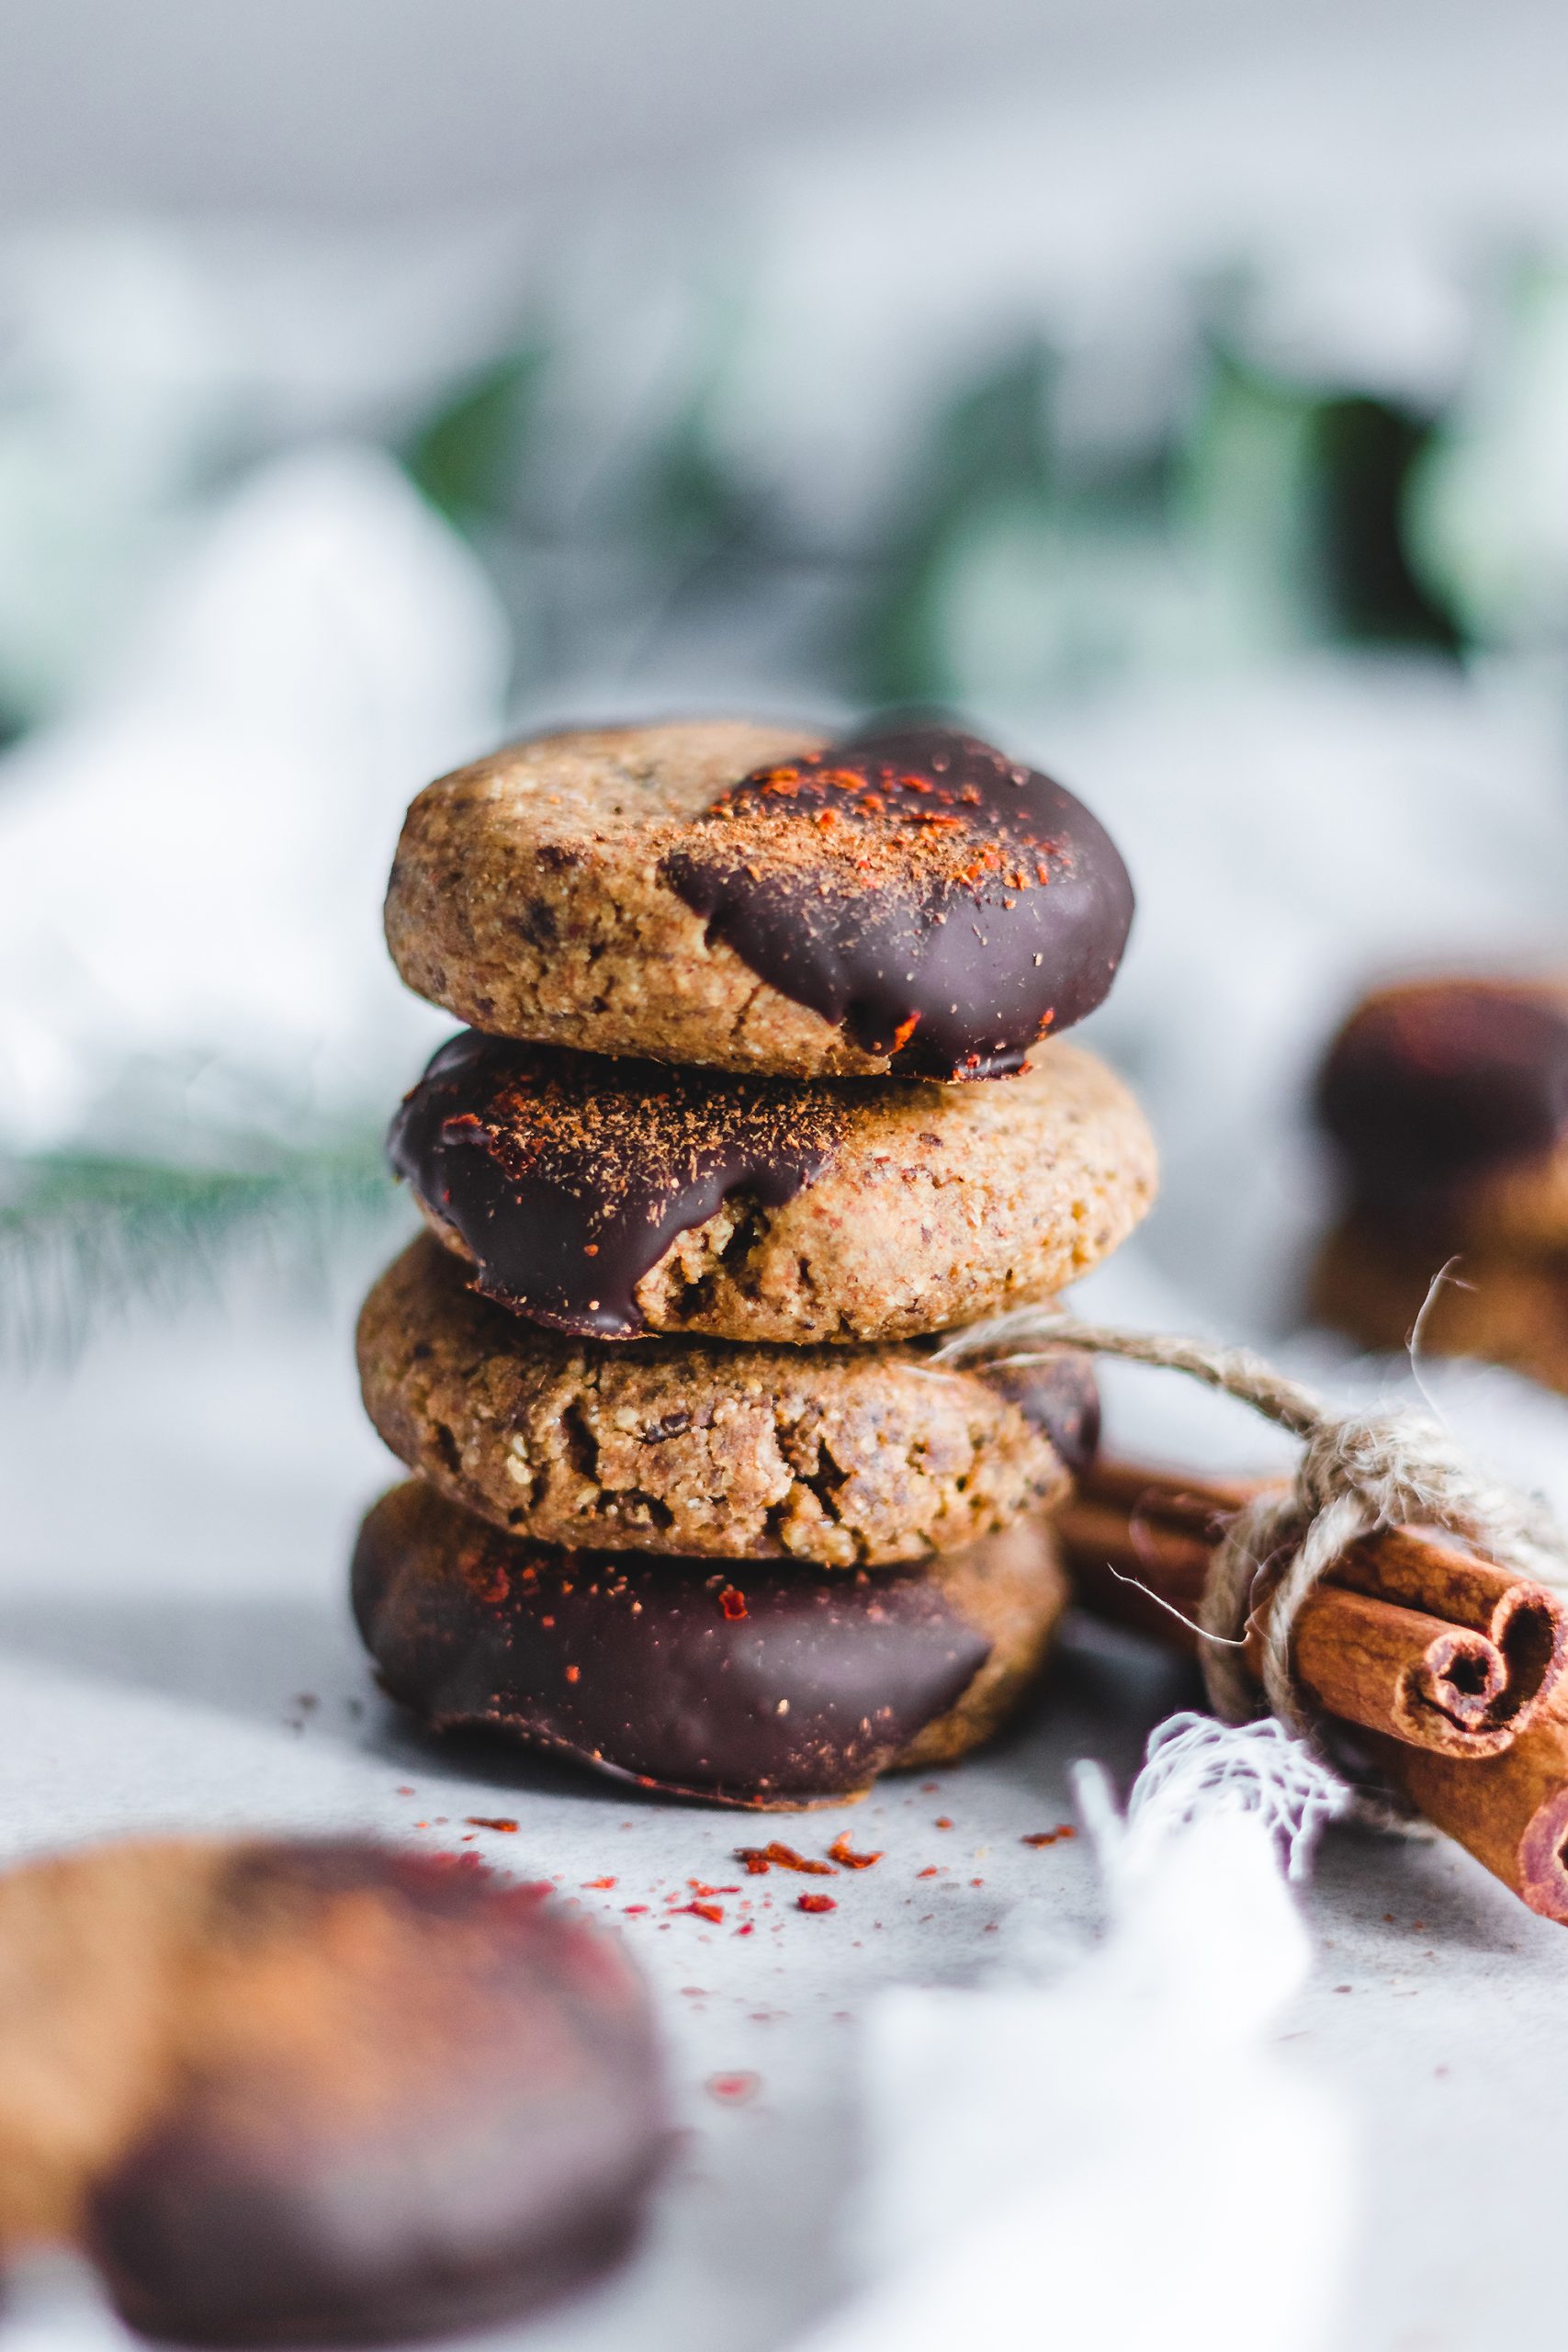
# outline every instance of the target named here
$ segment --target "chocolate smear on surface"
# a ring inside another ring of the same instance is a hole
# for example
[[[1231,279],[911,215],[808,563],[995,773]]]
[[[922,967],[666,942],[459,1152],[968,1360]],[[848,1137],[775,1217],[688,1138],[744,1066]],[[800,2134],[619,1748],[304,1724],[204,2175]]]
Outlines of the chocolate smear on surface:
[[[1019,1069],[1032,1045],[1078,1022],[1104,999],[1119,965],[1134,910],[1133,888],[1119,853],[1100,823],[1064,787],[972,736],[945,726],[920,723],[879,729],[757,773],[728,790],[693,825],[693,842],[667,856],[661,872],[680,896],[767,983],[842,1029],[864,1053],[886,1056],[897,1073],[946,1080],[999,1075]]]
[[[681,1233],[705,1223],[737,1192],[766,1209],[781,1207],[827,1166],[847,1125],[848,1108],[824,1088],[787,1080],[748,1079],[532,1046],[466,1032],[442,1046],[395,1116],[388,1142],[391,1166],[464,1242],[479,1268],[476,1288],[534,1322],[575,1334],[616,1340],[645,1330],[635,1290]]]
[[[1390,991],[1354,1013],[1330,1050],[1317,1087],[1318,1117],[1345,1157],[1357,1204],[1375,1214],[1406,1209],[1437,1210],[1469,1181],[1550,1152],[1568,1129],[1568,1002],[1526,986],[1455,980]]]
[[[352,1572],[355,1619],[389,1692],[439,1727],[484,1724],[647,1787],[737,1804],[825,1801],[862,1790],[930,1723],[955,1704],[990,1654],[990,1643],[952,1609],[938,1584],[923,1570],[847,1573],[739,1562],[568,1553],[488,1530],[413,1481],[382,1498],[362,1527]],[[744,1595],[744,1615],[725,1603],[726,1592]]]

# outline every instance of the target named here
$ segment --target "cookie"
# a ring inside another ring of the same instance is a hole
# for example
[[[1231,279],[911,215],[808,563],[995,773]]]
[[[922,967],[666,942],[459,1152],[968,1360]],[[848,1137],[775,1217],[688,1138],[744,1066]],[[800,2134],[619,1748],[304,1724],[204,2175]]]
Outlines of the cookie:
[[[442,1047],[392,1123],[389,1154],[440,1238],[472,1262],[476,1288],[535,1323],[577,1334],[620,1339],[652,1330],[796,1344],[861,1341],[923,1333],[1053,1296],[1117,1247],[1145,1211],[1155,1189],[1154,1148],[1143,1116],[1121,1082],[1090,1056],[1061,1043],[1043,1047],[1029,1073],[992,1087],[944,1087],[920,1081],[745,1080],[491,1039],[469,1030]]]
[[[1318,1083],[1318,1115],[1342,1158],[1353,1211],[1445,1251],[1471,1243],[1486,1250],[1568,1246],[1568,984],[1450,978],[1377,992],[1357,1009],[1331,1046]]]
[[[1402,1238],[1364,1219],[1347,1218],[1330,1234],[1321,1249],[1311,1276],[1310,1305],[1317,1319],[1344,1331],[1368,1349],[1404,1352],[1420,1314],[1420,1348],[1424,1353],[1470,1357],[1511,1367],[1550,1387],[1568,1392],[1568,1247],[1556,1255],[1466,1250],[1453,1261],[1449,1274],[1433,1293],[1432,1284],[1446,1262],[1442,1250]]]
[[[0,2246],[75,2244],[96,2260],[121,2316],[155,2338],[209,2345],[281,2345],[390,2339],[510,2319],[593,2277],[628,2246],[667,2143],[660,2061],[643,1984],[614,1941],[572,1915],[457,1863],[356,1840],[299,1843],[187,1839],[110,1845],[27,1866],[0,1878]]]
[[[683,1796],[762,1809],[797,1808],[859,1796],[886,1769],[950,1761],[991,1736],[1038,1669],[1068,1592],[1052,1537],[1043,1521],[1024,1521],[964,1550],[878,1575],[771,1568],[750,1562],[567,1552],[504,1535],[451,1506],[417,1478],[387,1494],[365,1520],[354,1559],[355,1620],[389,1692],[438,1730],[479,1726],[571,1758],[615,1779]]]
[[[1134,900],[1122,858],[1097,819],[1060,786],[953,728],[899,724],[830,744],[808,730],[711,720],[556,734],[512,746],[432,786],[412,803],[398,849],[387,902],[387,939],[410,987],[485,1032],[605,1054],[802,1077],[838,1074],[976,1078],[1018,1069],[1032,1046],[1085,1016],[1107,993],[1125,944]]]
[[[504,1529],[550,1544],[736,1558],[793,1557],[835,1567],[881,1566],[960,1547],[1064,1495],[1069,1459],[1092,1445],[1096,1424],[1094,1377],[1082,1358],[1065,1351],[1031,1368],[934,1370],[916,1347],[807,1349],[658,1339],[623,1346],[575,1340],[536,1329],[470,1292],[456,1259],[427,1237],[400,1255],[374,1287],[360,1316],[357,1353],[366,1409],[390,1450],[456,1503]]]

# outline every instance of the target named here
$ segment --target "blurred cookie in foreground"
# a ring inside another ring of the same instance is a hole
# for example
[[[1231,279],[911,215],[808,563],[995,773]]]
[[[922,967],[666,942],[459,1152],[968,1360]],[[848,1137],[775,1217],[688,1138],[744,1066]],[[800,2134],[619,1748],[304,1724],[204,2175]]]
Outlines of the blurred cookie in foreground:
[[[1444,1251],[1472,1246],[1485,1251],[1568,1247],[1568,982],[1450,977],[1393,987],[1371,995],[1353,1013],[1329,1048],[1318,1082],[1317,1114],[1343,1164],[1349,1210],[1365,1224]]]
[[[1124,1085],[1094,1057],[1066,1044],[1043,1047],[1030,1071],[1003,1085],[962,1088],[904,1080],[751,1079],[525,1045],[468,1032],[443,1046],[393,1121],[389,1154],[439,1236],[469,1264],[475,1288],[534,1323],[578,1334],[620,1339],[649,1331],[804,1345],[908,1337],[1049,1298],[1090,1270],[1128,1235],[1154,1196],[1156,1155],[1145,1119]]]
[[[367,1842],[185,1839],[112,1844],[28,1865],[0,1878],[0,2251],[74,2243],[94,2259],[122,2317],[153,2337],[202,2345],[316,2345],[472,2328],[516,2316],[592,2278],[627,2249],[664,2152],[666,2131],[660,2060],[643,1983],[613,1939],[524,1888],[461,1865]]]
[[[877,1575],[558,1550],[500,1534],[412,1479],[381,1498],[364,1521],[352,1569],[355,1616],[387,1690],[435,1728],[483,1727],[649,1789],[754,1809],[796,1809],[861,1795],[884,1770],[950,1762],[992,1736],[1038,1671],[1068,1595],[1052,1533],[1043,1522],[1025,1520],[970,1548]]]
[[[1378,1351],[1403,1352],[1410,1343],[1418,1315],[1420,1349],[1424,1353],[1471,1357],[1509,1367],[1550,1387],[1568,1392],[1568,1245],[1560,1255],[1465,1250],[1444,1271],[1446,1260],[1430,1247],[1401,1242],[1379,1224],[1349,1217],[1332,1231],[1320,1251],[1311,1276],[1309,1306],[1315,1317]]]
[[[407,985],[479,1030],[538,1043],[752,1073],[979,1078],[1018,1070],[1032,1046],[1079,1021],[1104,999],[1120,963],[1134,910],[1131,884],[1114,843],[1090,811],[1053,780],[954,727],[900,721],[829,741],[818,730],[710,720],[551,734],[516,744],[427,787],[408,811],[385,906],[388,945]]]
[[[365,1408],[391,1452],[452,1500],[504,1530],[550,1544],[730,1558],[793,1557],[834,1567],[889,1565],[969,1544],[1021,1512],[1050,1507],[1066,1495],[1070,1464],[1093,1448],[1098,1411],[1093,1374],[1081,1357],[1059,1350],[1024,1367],[934,1369],[918,1346],[791,1348],[665,1338],[626,1344],[570,1338],[535,1327],[469,1290],[457,1260],[426,1236],[396,1259],[368,1295],[358,1323],[358,1356]]]

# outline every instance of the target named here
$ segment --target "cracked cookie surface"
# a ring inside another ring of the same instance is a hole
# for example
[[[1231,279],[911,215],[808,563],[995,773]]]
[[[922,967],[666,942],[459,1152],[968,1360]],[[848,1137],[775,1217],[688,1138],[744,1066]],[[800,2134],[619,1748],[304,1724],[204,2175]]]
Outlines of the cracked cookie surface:
[[[390,1450],[451,1500],[508,1531],[555,1544],[726,1557],[795,1557],[835,1567],[888,1565],[964,1545],[1066,1493],[1063,1452],[1093,1448],[1094,1380],[1083,1359],[1062,1352],[1039,1366],[995,1373],[931,1369],[917,1347],[795,1348],[659,1339],[615,1346],[536,1329],[467,1289],[459,1264],[432,1238],[423,1237],[391,1264],[365,1301],[357,1335],[365,1407]]]
[[[1095,1057],[1066,1043],[1043,1046],[1029,1072],[983,1087],[901,1080],[745,1079],[522,1045],[468,1031],[442,1047],[394,1120],[389,1153],[439,1237],[470,1265],[475,1288],[533,1322],[586,1336],[620,1339],[651,1331],[799,1344],[912,1337],[1052,1297],[1113,1250],[1145,1211],[1156,1187],[1155,1152],[1145,1121],[1124,1086]]]
[[[1032,1046],[1084,1016],[1110,989],[1133,915],[1132,888],[1115,846],[1089,810],[1058,784],[953,728],[905,724],[828,744],[819,732],[738,721],[687,722],[552,734],[519,743],[431,785],[411,806],[397,852],[386,905],[387,943],[406,983],[476,1028],[504,1036],[674,1063],[796,1076],[908,1074],[952,1080],[1016,1070]]]

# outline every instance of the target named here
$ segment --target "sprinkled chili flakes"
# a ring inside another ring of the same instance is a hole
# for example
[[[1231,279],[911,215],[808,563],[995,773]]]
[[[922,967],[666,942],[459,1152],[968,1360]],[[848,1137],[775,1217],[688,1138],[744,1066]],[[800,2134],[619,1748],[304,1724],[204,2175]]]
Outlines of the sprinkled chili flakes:
[[[728,2073],[716,2073],[707,2078],[705,2087],[710,2096],[722,2104],[738,2105],[750,2100],[761,2087],[761,2077],[754,2071],[737,2071]]]
[[[809,1875],[835,1875],[832,1866],[828,1862],[805,1857],[784,1842],[775,1840],[763,1847],[742,1847],[735,1849],[735,1858],[743,1862],[749,1874],[764,1875],[773,1867]]]
[[[605,1875],[582,1883],[582,1887],[586,1890],[607,1890],[615,1887],[617,1880],[612,1875]]]
[[[847,1832],[841,1832],[828,1849],[829,1859],[842,1868],[856,1871],[869,1868],[883,1858],[882,1849],[863,1853],[857,1852],[849,1846]]]
[[[465,1816],[467,1825],[472,1827],[507,1834],[515,1834],[519,1829],[519,1823],[515,1818],[506,1817]]]
[[[748,1618],[749,1612],[744,1594],[732,1585],[727,1583],[718,1595],[720,1608],[725,1618],[731,1622],[739,1622]]]
[[[824,1894],[803,1894],[796,1897],[795,1907],[800,1911],[810,1914],[821,1914],[833,1911],[838,1907],[835,1899]]]
[[[695,1916],[713,1923],[722,1923],[725,1914],[721,1904],[695,1900],[685,1905],[671,1906],[672,1916]]]
[[[1023,1836],[1019,1842],[1030,1848],[1039,1849],[1050,1847],[1058,1842],[1072,1839],[1076,1834],[1074,1826],[1068,1824],[1062,1824],[1050,1830]]]
[[[937,1829],[944,1831],[953,1829],[953,1824],[952,1819],[945,1815],[936,1817],[934,1825]]]

